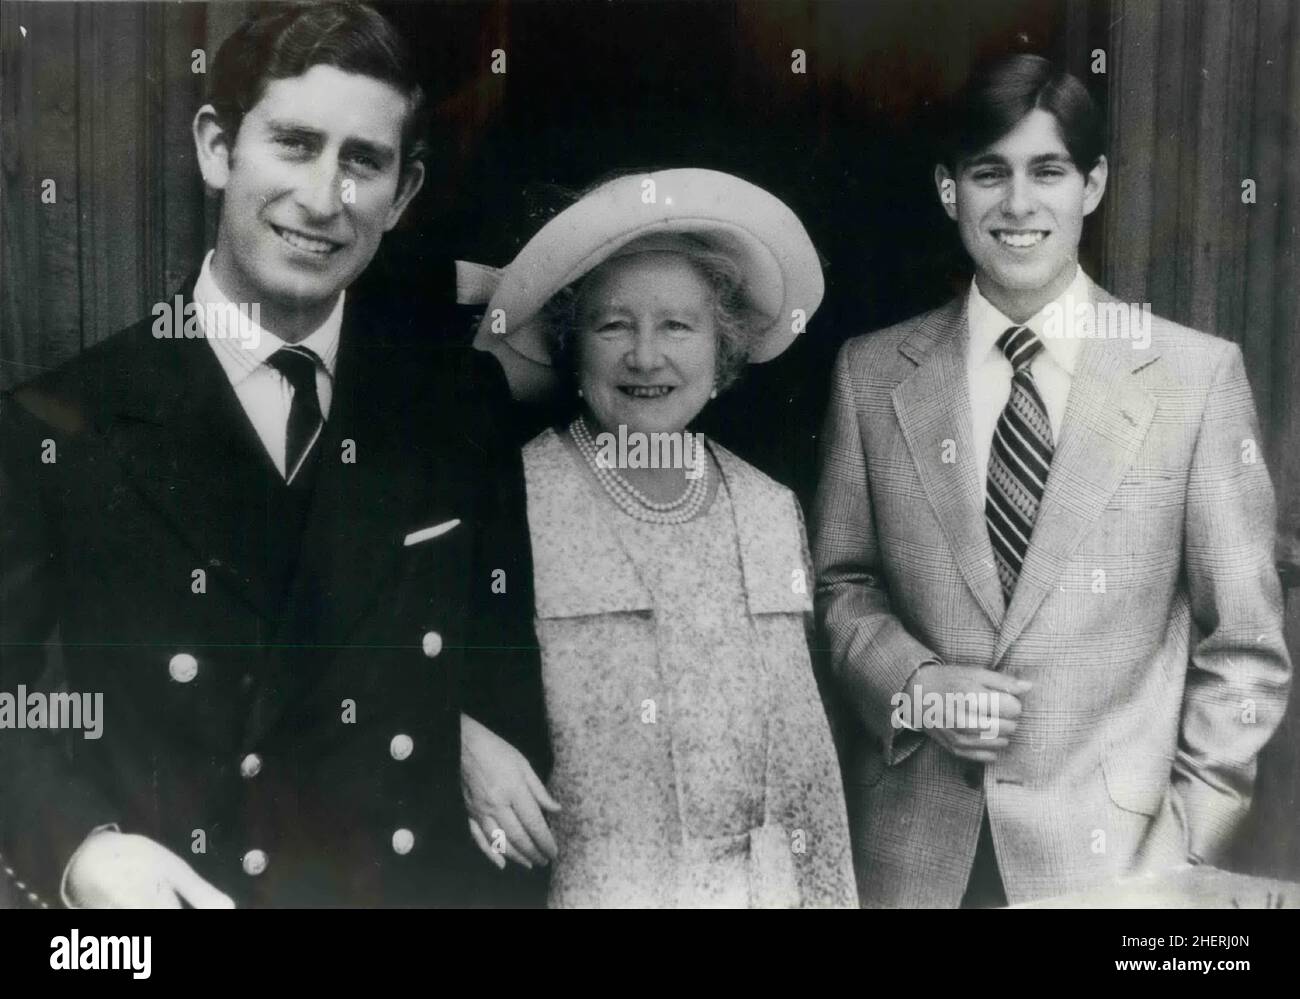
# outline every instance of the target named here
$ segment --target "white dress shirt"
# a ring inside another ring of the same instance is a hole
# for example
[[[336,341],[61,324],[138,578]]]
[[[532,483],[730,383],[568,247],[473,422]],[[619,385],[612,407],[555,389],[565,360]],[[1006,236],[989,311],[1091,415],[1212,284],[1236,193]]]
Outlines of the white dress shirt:
[[[1039,393],[1046,407],[1055,443],[1059,441],[1070,389],[1082,339],[1068,336],[1044,336],[1048,308],[1054,304],[1071,316],[1078,303],[1091,303],[1091,283],[1081,268],[1077,268],[1074,280],[1054,302],[1050,303],[1023,324],[1013,322],[982,295],[975,279],[971,282],[967,308],[969,336],[967,360],[967,378],[971,404],[973,440],[981,483],[987,481],[988,463],[997,422],[1009,399],[1013,374],[1012,365],[997,346],[997,340],[1009,327],[1026,325],[1038,335],[1045,348],[1031,361],[1030,370]]]
[[[264,362],[287,343],[260,326],[255,335],[245,338],[206,336],[251,423],[282,477],[286,476],[287,425],[293,396],[292,386],[282,374]],[[322,362],[316,370],[317,390],[322,417],[328,418],[332,398],[334,373],[336,367],[345,293],[340,293],[336,305],[324,323],[298,344],[316,353]],[[193,298],[197,305],[228,305],[230,301],[217,285],[211,270],[213,251],[209,251],[195,286]],[[199,321],[202,326],[204,309],[199,309]]]

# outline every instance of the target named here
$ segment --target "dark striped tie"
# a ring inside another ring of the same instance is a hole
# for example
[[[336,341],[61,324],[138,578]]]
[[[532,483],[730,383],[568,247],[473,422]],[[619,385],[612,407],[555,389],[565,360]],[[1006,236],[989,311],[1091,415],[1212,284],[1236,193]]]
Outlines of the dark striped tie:
[[[1002,591],[1009,605],[1027,549],[1046,483],[1054,448],[1049,417],[1030,370],[1030,364],[1043,348],[1042,341],[1027,327],[1011,327],[998,338],[997,345],[1011,363],[1014,371],[1009,399],[996,425],[989,461],[986,503],[986,518]]]
[[[287,482],[292,482],[304,463],[318,435],[323,422],[316,382],[316,374],[319,363],[319,357],[308,348],[290,345],[277,350],[265,362],[279,372],[291,385],[293,394],[287,425],[285,473]]]

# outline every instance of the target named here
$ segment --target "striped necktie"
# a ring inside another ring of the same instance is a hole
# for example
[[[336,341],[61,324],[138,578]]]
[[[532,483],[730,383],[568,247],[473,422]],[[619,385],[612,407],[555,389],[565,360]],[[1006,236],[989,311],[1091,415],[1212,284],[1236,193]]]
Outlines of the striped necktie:
[[[1011,327],[998,338],[997,345],[1011,363],[1014,371],[1009,399],[996,425],[989,459],[986,504],[986,519],[1000,583],[1005,600],[1009,604],[1023,563],[1046,483],[1054,447],[1049,417],[1030,370],[1031,361],[1043,350],[1043,344],[1029,327]]]
[[[318,356],[308,348],[290,345],[277,350],[265,362],[279,372],[292,387],[293,395],[287,424],[285,472],[286,482],[292,482],[304,464],[319,434],[323,421],[316,381],[316,373],[319,362]]]

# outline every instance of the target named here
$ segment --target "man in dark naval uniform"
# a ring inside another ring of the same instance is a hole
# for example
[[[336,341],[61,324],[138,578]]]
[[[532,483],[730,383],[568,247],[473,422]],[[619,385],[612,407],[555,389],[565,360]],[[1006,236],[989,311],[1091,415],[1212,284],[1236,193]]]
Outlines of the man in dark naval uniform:
[[[222,197],[216,246],[184,288],[145,319],[15,393],[0,413],[0,681],[28,726],[0,728],[0,865],[13,890],[34,906],[382,906],[472,904],[523,900],[475,849],[461,792],[461,712],[517,745],[544,780],[547,760],[522,471],[505,429],[509,396],[494,360],[438,335],[430,316],[364,314],[344,296],[421,185],[420,91],[400,37],[375,11],[351,4],[280,8],[242,24],[213,62],[213,96],[193,120],[203,180]],[[61,720],[27,710],[61,677],[71,695],[103,696],[97,731],[50,727]]]

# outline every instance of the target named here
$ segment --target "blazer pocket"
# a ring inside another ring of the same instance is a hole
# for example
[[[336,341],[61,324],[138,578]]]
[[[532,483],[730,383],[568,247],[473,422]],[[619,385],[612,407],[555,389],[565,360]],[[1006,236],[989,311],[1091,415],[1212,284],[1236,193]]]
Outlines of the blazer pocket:
[[[1109,797],[1116,806],[1126,811],[1151,816],[1157,815],[1171,783],[1173,758],[1145,753],[1132,748],[1124,749],[1111,746],[1102,762],[1103,774]]]
[[[1148,471],[1137,474],[1131,472],[1123,477],[1107,503],[1106,509],[1111,511],[1129,509],[1181,509],[1185,498],[1186,478],[1170,472]]]
[[[536,613],[538,618],[544,620],[590,617],[599,615],[628,613],[644,618],[653,617],[654,605],[651,595],[633,579],[620,578],[611,572],[602,586],[598,574],[579,580],[573,580],[571,586],[557,587],[545,587],[539,584],[536,590]]]
[[[435,572],[464,575],[468,573],[472,554],[473,532],[457,519],[434,524],[434,529],[428,528],[404,534],[397,548],[397,572],[404,578],[423,577]]]
[[[405,548],[438,538],[459,526],[462,522],[458,517],[408,533],[405,537],[403,543]]]

